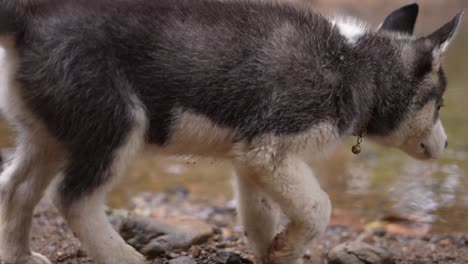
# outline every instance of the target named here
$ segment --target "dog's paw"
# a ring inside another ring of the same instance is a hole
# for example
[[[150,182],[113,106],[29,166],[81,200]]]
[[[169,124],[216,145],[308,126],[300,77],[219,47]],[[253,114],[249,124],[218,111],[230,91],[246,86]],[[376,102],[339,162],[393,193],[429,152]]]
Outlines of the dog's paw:
[[[144,255],[137,251],[132,247],[128,245],[126,245],[129,253],[128,254],[127,256],[129,257],[128,262],[123,262],[126,263],[145,264],[149,263],[148,262],[147,259]]]
[[[279,233],[273,240],[271,245],[269,254],[262,262],[266,264],[303,264],[301,256],[296,256],[296,254],[290,249],[293,248],[293,245],[288,245],[286,239],[285,233]]]
[[[105,264],[147,264],[148,262],[145,256],[144,256],[132,247],[126,244],[122,244],[120,248],[113,250],[106,249],[106,253],[103,254],[103,251],[99,251],[100,255],[96,255],[90,254],[90,257],[94,259],[96,263]]]
[[[272,242],[270,247],[269,254],[264,260],[263,258],[263,263],[270,264],[280,264],[282,263],[278,262],[277,254],[284,250],[285,246],[284,233],[279,233],[281,234],[276,235]]]
[[[44,256],[38,253],[33,252],[29,255],[25,255],[18,258],[19,257],[14,258],[14,260],[9,259],[5,259],[1,257],[0,258],[0,263],[13,264],[51,264],[51,262]]]
[[[27,262],[27,264],[51,264],[51,262],[44,256],[38,253],[34,252],[33,252],[31,256],[31,262]]]

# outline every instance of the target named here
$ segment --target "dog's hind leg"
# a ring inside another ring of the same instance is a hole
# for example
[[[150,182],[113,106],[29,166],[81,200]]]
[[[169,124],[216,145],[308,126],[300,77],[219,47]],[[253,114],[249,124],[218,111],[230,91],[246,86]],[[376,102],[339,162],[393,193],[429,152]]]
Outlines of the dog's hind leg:
[[[45,257],[31,251],[29,244],[31,222],[34,208],[42,196],[49,183],[59,170],[62,156],[59,145],[39,129],[32,131],[24,127],[19,129],[18,139],[17,137],[18,144],[13,152],[4,163],[3,171],[0,176],[0,262],[19,264],[45,264],[50,263]]]
[[[235,166],[237,185],[237,192],[238,212],[240,221],[243,227],[246,238],[250,247],[254,252],[257,258],[261,260],[266,258],[270,252],[270,244],[279,230],[280,210],[277,204],[271,200],[269,196],[258,186],[254,180],[255,176],[255,171],[249,169],[237,163]]]
[[[56,182],[55,189],[52,199],[74,233],[80,241],[84,249],[97,264],[141,264],[146,263],[145,258],[134,249],[128,245],[112,227],[105,213],[104,204],[106,195],[113,183],[124,173],[128,163],[132,161],[144,144],[146,122],[143,110],[139,109],[134,114],[133,120],[129,123],[122,121],[118,123],[112,123],[118,120],[105,120],[108,124],[103,124],[95,130],[95,134],[90,133],[86,143],[77,146],[76,152],[72,152],[63,171],[62,179]],[[112,126],[116,125],[111,130],[112,134],[108,137],[98,137]]]

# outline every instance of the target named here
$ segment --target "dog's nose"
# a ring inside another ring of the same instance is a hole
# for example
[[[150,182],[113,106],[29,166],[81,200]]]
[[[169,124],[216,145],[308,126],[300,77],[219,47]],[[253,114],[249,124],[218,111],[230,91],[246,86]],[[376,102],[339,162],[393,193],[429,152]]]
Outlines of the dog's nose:
[[[445,150],[448,146],[448,141],[446,141],[445,144]]]

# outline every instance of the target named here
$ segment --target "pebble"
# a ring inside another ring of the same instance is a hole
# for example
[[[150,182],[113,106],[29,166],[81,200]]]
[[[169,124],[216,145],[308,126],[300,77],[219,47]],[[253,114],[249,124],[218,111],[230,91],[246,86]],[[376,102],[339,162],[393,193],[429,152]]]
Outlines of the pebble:
[[[225,264],[253,264],[253,262],[251,260],[243,258],[237,253],[236,252],[224,251],[220,251],[216,253],[216,254],[220,262],[220,263]]]
[[[181,256],[183,257],[180,257],[173,259],[168,262],[170,264],[197,264],[197,262],[191,257],[185,256]]]
[[[178,258],[180,255],[176,253],[172,252],[168,252],[166,255],[167,257],[171,259]]]
[[[228,239],[232,237],[233,234],[231,230],[227,228],[221,228],[221,234],[224,239]]]
[[[365,264],[369,263],[378,264],[393,264],[394,260],[392,255],[389,251],[382,248],[377,247],[361,242],[357,241],[355,242],[348,242],[341,244],[334,248],[329,252],[327,256],[329,264]]]
[[[167,251],[178,249],[188,249],[193,245],[204,243],[213,235],[212,227],[200,220],[185,217],[162,220],[155,220],[150,218],[138,217],[132,217],[124,220],[119,231],[123,238],[130,244],[146,256],[151,258],[159,256],[163,254]]]
[[[196,257],[199,256],[201,251],[199,247],[197,246],[192,246],[190,251],[192,256]]]

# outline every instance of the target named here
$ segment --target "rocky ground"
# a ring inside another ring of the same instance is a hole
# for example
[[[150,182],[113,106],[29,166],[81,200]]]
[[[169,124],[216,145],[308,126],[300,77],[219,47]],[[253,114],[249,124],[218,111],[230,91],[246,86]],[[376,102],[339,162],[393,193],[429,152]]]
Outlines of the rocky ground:
[[[193,201],[185,190],[179,190],[171,193],[157,194],[144,193],[133,199],[131,210],[122,210],[108,209],[109,216],[114,225],[128,242],[151,259],[151,263],[187,264],[204,263],[223,264],[254,263],[254,258],[242,241],[242,230],[236,223],[235,205],[233,201]],[[331,224],[323,236],[314,242],[309,252],[304,258],[304,263],[418,263],[468,263],[468,235],[458,234],[437,235],[428,233],[428,225],[401,218],[389,218],[385,221],[376,222],[363,226],[358,219],[345,211],[336,209]],[[57,212],[45,203],[42,202],[34,216],[32,243],[33,248],[45,255],[55,263],[63,263],[76,264],[93,263],[80,248],[79,243]]]

